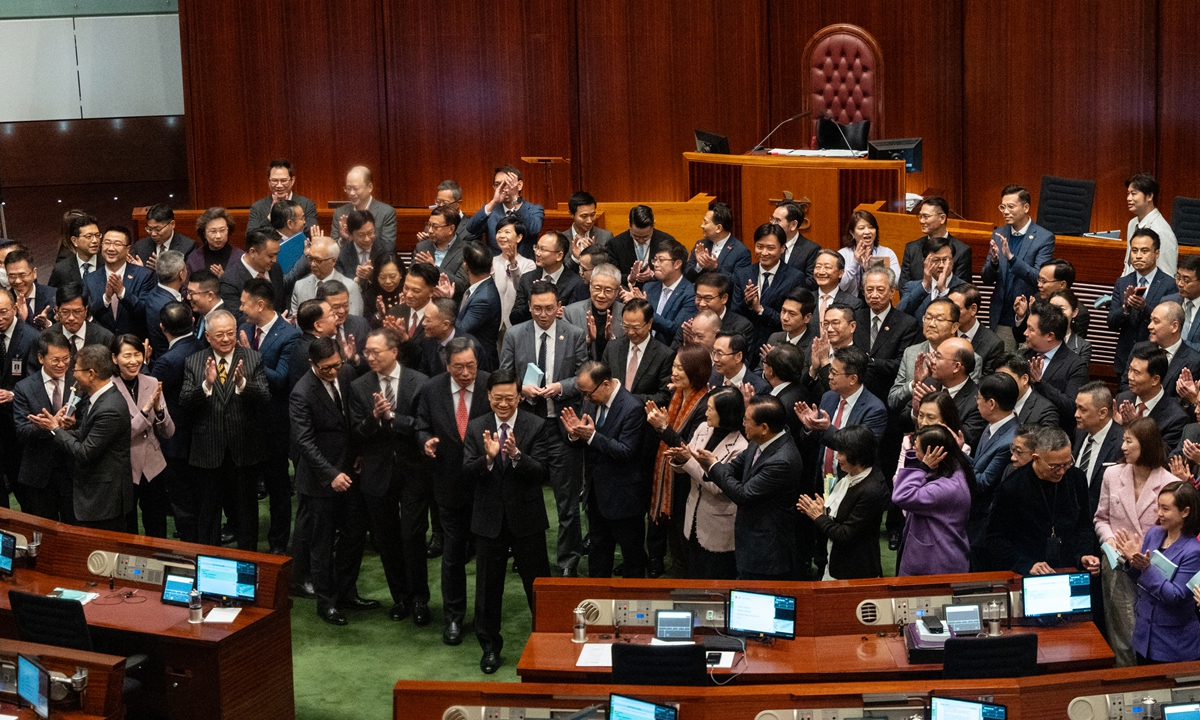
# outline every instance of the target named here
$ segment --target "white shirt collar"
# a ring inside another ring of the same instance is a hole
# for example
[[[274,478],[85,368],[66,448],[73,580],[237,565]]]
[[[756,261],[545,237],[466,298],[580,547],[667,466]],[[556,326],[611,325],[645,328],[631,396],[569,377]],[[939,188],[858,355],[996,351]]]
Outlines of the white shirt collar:
[[[739,371],[732,378],[728,378],[728,380],[731,385],[736,387],[741,385],[747,372],[747,368],[744,362],[741,366]]]
[[[1025,393],[1019,397],[1014,407],[1013,412],[1019,415],[1023,410],[1026,402],[1033,392],[1032,387],[1027,387]]]
[[[614,387],[607,400],[603,405],[607,410],[611,410],[612,405],[617,395],[621,388],[621,384],[620,381],[615,379],[612,380]]]
[[[974,343],[974,338],[976,334],[981,326],[981,324],[976,317],[974,325],[968,330],[963,330],[960,326],[960,332],[964,334],[970,340]]]
[[[117,270],[108,270],[107,266],[105,266],[105,270],[106,274],[110,274],[115,275],[124,276],[126,270],[129,262],[123,262]]]
[[[96,400],[103,394],[114,387],[111,378],[108,382],[88,397],[93,407]]]
[[[391,372],[386,374],[382,373],[377,373],[377,377],[381,379],[385,377],[390,378],[397,383],[399,382],[401,373],[401,367],[398,361]]]
[[[1172,345],[1165,349],[1168,355],[1168,361],[1171,362],[1174,358],[1179,349],[1182,344],[1182,337]]]
[[[636,347],[638,351],[638,355],[639,361],[644,355],[649,342],[651,338],[649,334],[642,342],[635,345],[631,343],[631,351],[632,347]]]
[[[1152,398],[1144,403],[1145,405],[1145,414],[1148,415],[1165,396],[1165,391],[1161,386],[1159,392]],[[1140,401],[1140,397],[1136,399]]]
[[[1024,235],[1028,233],[1029,229],[1032,224],[1032,218],[1027,218],[1027,220],[1023,227],[1019,230],[1014,228],[1011,232],[1011,234],[1015,234]]]
[[[1157,266],[1153,266],[1150,271],[1150,272],[1143,276],[1139,274],[1135,281],[1135,285],[1140,283],[1141,280],[1144,276],[1147,286],[1152,284],[1157,273]]]
[[[995,422],[988,425],[988,430],[991,435],[994,436],[1004,424],[1015,418],[1015,414],[1011,412],[1003,418]]]
[[[270,320],[265,324],[259,327],[261,330],[264,337],[269,334],[270,330],[279,318],[279,314],[273,312]]]
[[[459,385],[457,381],[452,376],[450,379],[452,394],[463,392],[470,394],[473,390],[473,385],[469,385],[465,387]]]
[[[860,384],[857,390],[849,396],[845,397],[846,405],[846,409],[847,413],[860,398],[866,386]]]
[[[1114,421],[1111,417],[1110,419],[1103,427],[1100,431],[1089,436],[1092,442],[1098,443],[1102,443],[1104,438],[1106,437],[1111,428]]]
[[[957,394],[963,387],[969,379],[969,376],[957,385],[945,388],[952,398],[956,398]]]
[[[773,396],[778,396],[784,389],[788,387],[791,383],[790,381],[782,381],[779,385],[775,386],[769,393]]]
[[[681,274],[672,284],[668,285],[663,284],[664,289],[668,290],[673,293],[683,280],[683,276]]]
[[[178,302],[182,302],[182,297],[181,293],[177,290],[168,286],[164,285],[160,283],[158,287],[170,293],[174,300]]]
[[[717,254],[725,246],[732,235],[731,233],[727,233],[724,237],[718,240],[712,242],[712,253]]]
[[[490,275],[484,277],[478,281],[472,284],[468,287],[467,292],[474,294],[475,292],[483,282],[490,278]]]
[[[246,256],[244,253],[240,259],[243,265],[253,278],[259,277],[259,271],[250,266],[246,260]]]
[[[543,269],[544,276],[548,276],[552,278],[556,284],[560,281],[562,275],[565,268],[565,263],[564,265],[560,265],[559,269],[552,273],[548,273]]]
[[[874,313],[876,311],[870,310],[871,319],[872,323],[875,318],[877,318],[880,320],[881,324],[884,323],[892,308],[890,305],[885,307],[883,311],[879,313]]]
[[[764,452],[766,448],[767,448],[786,434],[782,431],[781,431],[759,445],[759,451]]]
[[[515,429],[515,423],[519,410],[520,409],[515,409],[513,414],[508,420],[503,420],[493,413],[493,417],[498,430],[502,424],[507,424],[510,430]]]
[[[1141,228],[1147,227],[1155,220],[1161,218],[1161,214],[1157,207],[1154,207],[1145,217],[1140,220],[1135,219],[1136,227]]]

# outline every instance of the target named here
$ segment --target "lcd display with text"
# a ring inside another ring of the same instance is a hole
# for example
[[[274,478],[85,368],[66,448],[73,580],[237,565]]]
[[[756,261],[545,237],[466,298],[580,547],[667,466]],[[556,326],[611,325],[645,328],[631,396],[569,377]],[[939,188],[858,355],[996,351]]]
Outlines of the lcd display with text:
[[[1162,705],[1163,720],[1200,720],[1200,703],[1184,703],[1180,704]]]
[[[252,603],[255,599],[255,592],[257,576],[257,569],[254,563],[202,555],[198,555],[196,565],[196,587],[205,599],[224,601],[234,600]]]
[[[1086,573],[1055,574],[1053,575],[1027,576],[1022,579],[1023,589],[1024,615],[1028,617],[1044,617],[1091,612],[1090,574]]]
[[[31,706],[39,717],[47,718],[49,714],[50,678],[49,672],[34,660],[23,655],[18,655],[18,696]]]
[[[677,712],[674,708],[664,705],[660,705],[617,694],[611,694],[607,718],[609,720],[677,720]]]
[[[660,640],[667,641],[691,641],[693,637],[693,616],[690,611],[658,610],[655,617],[655,637]]]
[[[744,635],[790,639],[794,639],[795,629],[795,598],[791,597],[732,590],[729,597],[728,628],[730,632]]]
[[[932,697],[930,703],[930,720],[1006,720],[1006,706],[946,698]]]
[[[0,575],[10,575],[13,571],[16,552],[16,537],[10,533],[0,531]]]

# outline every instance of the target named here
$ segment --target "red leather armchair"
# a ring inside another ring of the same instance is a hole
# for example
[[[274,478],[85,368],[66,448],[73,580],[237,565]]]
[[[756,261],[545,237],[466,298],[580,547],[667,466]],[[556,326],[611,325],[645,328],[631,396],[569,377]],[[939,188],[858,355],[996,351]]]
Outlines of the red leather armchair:
[[[849,24],[834,24],[821,29],[806,44],[802,57],[808,68],[805,95],[810,113],[812,146],[816,147],[816,124],[821,119],[827,117],[841,124],[848,124],[866,120],[870,121],[870,138],[884,137],[883,100],[883,64],[881,48],[875,38],[863,28]]]

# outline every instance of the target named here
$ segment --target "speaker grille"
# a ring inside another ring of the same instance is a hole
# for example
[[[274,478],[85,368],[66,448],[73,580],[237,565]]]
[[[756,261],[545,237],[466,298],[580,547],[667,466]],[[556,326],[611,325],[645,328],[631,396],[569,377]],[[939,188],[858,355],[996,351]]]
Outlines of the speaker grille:
[[[867,624],[875,624],[878,620],[878,606],[872,601],[864,601],[858,606],[857,611],[860,622]]]
[[[579,604],[579,608],[583,610],[584,621],[589,624],[595,624],[600,619],[601,611],[597,603],[594,600],[586,599]]]

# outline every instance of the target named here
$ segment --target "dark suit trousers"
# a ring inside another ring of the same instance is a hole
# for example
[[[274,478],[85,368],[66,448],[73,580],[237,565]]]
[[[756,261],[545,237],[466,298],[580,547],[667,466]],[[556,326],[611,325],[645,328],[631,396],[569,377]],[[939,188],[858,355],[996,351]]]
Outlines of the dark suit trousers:
[[[7,430],[0,430],[0,464],[0,470],[7,480],[7,488],[0,487],[0,506],[7,508],[11,507],[7,491],[11,490],[16,497],[23,510],[26,506],[26,501],[22,501],[28,488],[17,482],[19,475],[22,454],[21,447],[16,438],[15,432]],[[11,413],[11,401],[8,406],[7,412]],[[4,408],[0,408],[0,412],[5,412]]]
[[[429,602],[430,596],[428,581],[427,534],[429,523],[430,507],[433,503],[432,480],[425,471],[411,472],[401,480],[400,510],[401,516],[401,537],[404,567],[411,600]]]
[[[238,468],[227,453],[222,465],[215,469],[198,470],[203,485],[198,524],[201,543],[220,547],[222,506],[232,514],[231,521],[234,525],[238,549],[257,551],[259,524],[254,468]]]
[[[544,531],[521,537],[513,537],[505,519],[498,537],[493,539],[476,535],[477,565],[475,608],[475,620],[476,634],[483,652],[501,652],[503,645],[501,634],[501,613],[509,547],[520,574],[531,615],[534,603],[533,585],[535,577],[549,577],[549,562],[546,549],[546,540]]]
[[[673,565],[671,571],[681,577],[693,577],[689,573],[689,564],[690,554],[685,548],[683,521],[686,511],[686,503],[690,489],[690,481],[687,475],[673,473],[672,504],[670,517],[661,517],[657,522],[649,521],[646,531],[646,543],[649,559],[665,561],[669,546]]]
[[[140,505],[142,520],[146,535],[152,537],[167,538],[167,507],[166,476],[170,471],[169,467],[151,481],[143,476],[138,484],[134,484],[135,506],[126,516],[127,533],[139,534],[137,505]]]
[[[341,602],[357,594],[356,583],[364,551],[367,519],[363,499],[357,487],[331,497],[318,497],[300,494],[293,545],[295,568],[294,578],[299,582],[311,578],[317,598],[318,611],[336,607]]]
[[[556,564],[559,569],[577,566],[583,554],[580,503],[583,475],[583,449],[567,442],[566,432],[558,418],[554,417],[546,420],[556,426],[557,432],[551,433],[549,472],[552,489],[554,493],[558,518],[558,526]]]
[[[199,532],[198,517],[200,505],[200,491],[196,471],[188,462],[186,458],[178,458],[166,457],[167,470],[163,473],[168,500],[175,520],[175,527],[180,539],[186,542],[199,542]]]
[[[446,622],[453,620],[462,624],[465,618],[467,595],[466,566],[472,514],[472,505],[468,504],[461,508],[438,506],[435,515],[441,518],[444,547],[441,559],[441,586],[443,613]]]
[[[648,559],[644,547],[646,537],[644,516],[611,520],[605,519],[599,511],[594,488],[588,498],[589,535],[591,539],[591,550],[589,554],[589,578],[612,577],[615,547],[620,544],[623,561],[623,578],[644,578]]]
[[[260,470],[269,498],[270,523],[267,535],[270,550],[286,551],[288,544],[291,527],[291,501],[292,489],[289,474],[289,438],[288,434],[270,433],[265,436],[267,447],[267,457],[260,465]]]
[[[126,528],[125,525],[126,521],[124,517],[118,517],[116,518],[99,521],[78,521],[77,525],[81,527],[93,529],[107,530],[119,532],[125,532]]]
[[[374,546],[379,554],[393,603],[408,602],[412,594],[406,572],[406,554],[403,547],[401,513],[401,480],[394,476],[384,497],[363,497]],[[424,565],[426,561],[422,552],[420,564]]]
[[[26,487],[24,491],[30,508],[29,512],[39,517],[69,524],[77,524],[73,507],[73,490],[70,472],[63,467],[60,472],[55,472],[55,477],[50,480],[45,488]]]

